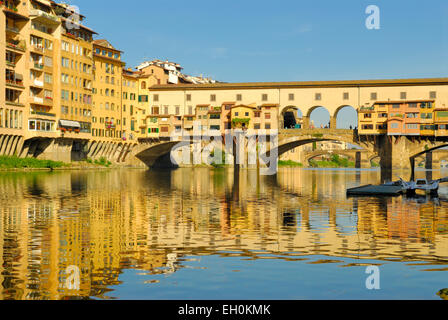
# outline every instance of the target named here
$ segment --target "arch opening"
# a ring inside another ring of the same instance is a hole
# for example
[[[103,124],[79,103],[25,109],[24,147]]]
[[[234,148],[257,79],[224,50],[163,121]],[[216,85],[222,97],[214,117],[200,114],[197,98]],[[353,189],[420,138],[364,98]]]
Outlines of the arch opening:
[[[294,106],[288,106],[282,111],[281,118],[282,124],[281,122],[280,128],[285,129],[301,129],[303,125],[303,120],[302,122],[303,117],[302,113],[300,109]]]
[[[336,129],[356,129],[358,125],[358,113],[356,109],[352,106],[348,105],[344,105],[339,107],[336,111],[334,115],[334,117],[336,120]]]
[[[326,107],[322,106],[315,106],[310,109],[308,113],[308,117],[310,121],[309,129],[314,129],[319,128],[323,129],[326,128],[330,128],[331,124],[331,117],[330,113]]]

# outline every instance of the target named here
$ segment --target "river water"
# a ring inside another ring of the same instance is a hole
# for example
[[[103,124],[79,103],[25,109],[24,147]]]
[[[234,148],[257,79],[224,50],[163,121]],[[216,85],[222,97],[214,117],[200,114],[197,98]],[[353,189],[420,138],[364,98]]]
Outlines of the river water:
[[[239,174],[227,169],[194,168],[171,171],[149,171],[129,169],[79,172],[29,173],[0,173],[0,299],[301,299],[440,299],[436,292],[448,287],[448,187],[441,187],[439,199],[397,197],[393,198],[346,198],[346,188],[380,181],[380,171],[299,169],[281,168],[277,176],[259,176],[255,170],[241,170]],[[376,289],[368,289],[366,268],[376,266]]]

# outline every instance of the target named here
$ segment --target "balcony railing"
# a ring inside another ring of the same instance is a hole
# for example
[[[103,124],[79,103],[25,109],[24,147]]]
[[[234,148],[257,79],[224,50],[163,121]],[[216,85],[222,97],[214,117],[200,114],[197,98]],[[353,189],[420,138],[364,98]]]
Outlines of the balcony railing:
[[[116,127],[114,123],[110,122],[105,122],[105,128],[108,129],[115,129]]]
[[[17,41],[9,40],[11,41],[7,41],[6,46],[8,48],[14,49],[16,50],[25,52],[26,50],[26,46],[25,41],[21,40],[22,41]]]
[[[43,87],[44,84],[43,81],[42,81],[35,79],[33,82],[33,84],[34,86]]]
[[[363,111],[371,111],[375,110],[375,107],[371,106],[373,107],[361,107],[360,110]]]
[[[10,26],[6,26],[6,30],[10,32],[17,33],[19,33],[20,32],[18,28],[16,27]]]
[[[44,53],[45,49],[40,45],[33,44],[32,47],[32,49],[40,53]]]
[[[56,114],[52,113],[43,112],[39,111],[31,111],[30,114],[33,115],[39,115],[43,116],[56,117]]]
[[[23,83],[23,81],[19,80],[6,79],[6,84],[12,86],[17,87],[24,88]]]
[[[13,69],[16,65],[16,63],[11,61],[6,61],[6,65],[10,67],[13,67]]]
[[[34,64],[34,68],[37,69],[42,70],[44,67],[44,65],[40,63],[36,63],[36,61]]]
[[[10,3],[6,3],[3,1],[1,1],[1,4],[5,6],[4,7],[5,10],[17,13],[18,11],[18,10],[17,6],[14,5]]]
[[[31,96],[31,101],[35,103],[42,104],[43,104],[44,101],[42,97],[33,96],[32,98]]]
[[[30,11],[30,16],[38,18],[46,21],[52,23],[59,23],[59,19],[57,16],[50,14],[38,9],[33,9],[31,10]]]

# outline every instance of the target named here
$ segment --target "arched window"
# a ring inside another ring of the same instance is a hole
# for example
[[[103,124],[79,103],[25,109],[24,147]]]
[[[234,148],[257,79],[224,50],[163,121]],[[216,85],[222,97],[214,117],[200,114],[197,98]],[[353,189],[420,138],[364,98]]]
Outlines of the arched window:
[[[144,80],[141,84],[141,89],[146,89],[146,83]]]

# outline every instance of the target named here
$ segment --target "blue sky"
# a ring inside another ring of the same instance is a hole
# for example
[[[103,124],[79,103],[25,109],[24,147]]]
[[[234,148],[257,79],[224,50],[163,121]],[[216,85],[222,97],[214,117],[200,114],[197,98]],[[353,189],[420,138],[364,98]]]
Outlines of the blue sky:
[[[71,4],[78,6],[87,19],[85,23],[100,34],[97,38],[106,38],[117,48],[124,51],[124,59],[131,68],[148,59],[168,59],[180,63],[185,69],[185,73],[195,75],[203,74],[225,82],[285,81],[429,77],[448,77],[448,0],[419,1],[415,0],[364,0],[266,1],[232,0],[226,1],[182,0],[161,1],[71,0]],[[365,26],[367,5],[378,5],[381,15],[381,29],[369,31]]]

